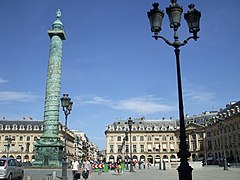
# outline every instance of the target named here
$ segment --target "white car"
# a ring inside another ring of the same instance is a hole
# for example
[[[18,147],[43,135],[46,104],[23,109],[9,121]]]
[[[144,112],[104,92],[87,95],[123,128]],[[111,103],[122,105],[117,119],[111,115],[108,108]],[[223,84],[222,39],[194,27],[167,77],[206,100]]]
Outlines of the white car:
[[[12,158],[0,158],[0,179],[5,179],[10,180],[17,179],[22,180],[24,176],[24,169],[23,171],[22,166],[16,159]]]

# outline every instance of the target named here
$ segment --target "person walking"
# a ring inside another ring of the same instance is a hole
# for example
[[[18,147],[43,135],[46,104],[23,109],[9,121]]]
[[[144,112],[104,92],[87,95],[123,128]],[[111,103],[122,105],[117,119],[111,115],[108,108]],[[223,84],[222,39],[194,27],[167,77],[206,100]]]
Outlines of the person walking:
[[[78,173],[80,169],[79,166],[79,161],[78,163],[77,158],[74,157],[71,167],[72,171],[73,180],[76,180],[80,178],[81,177],[77,177],[77,175],[80,173]]]
[[[117,162],[117,170],[119,177],[121,174],[120,175],[121,172],[121,163],[120,158]]]
[[[83,165],[83,168],[82,175],[85,180],[88,180],[88,178],[90,174],[91,169],[91,165],[89,161],[88,162],[87,158],[85,158],[82,167]]]

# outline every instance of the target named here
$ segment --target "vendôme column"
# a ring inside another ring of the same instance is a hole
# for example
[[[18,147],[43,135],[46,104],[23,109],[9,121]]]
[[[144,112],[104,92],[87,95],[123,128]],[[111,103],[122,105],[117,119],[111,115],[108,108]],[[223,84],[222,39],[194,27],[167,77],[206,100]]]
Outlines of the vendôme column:
[[[44,111],[44,132],[42,137],[37,141],[35,145],[36,154],[35,162],[32,164],[35,166],[61,166],[62,164],[63,148],[63,144],[58,135],[59,118],[60,98],[61,71],[62,63],[62,51],[63,41],[66,37],[63,24],[60,19],[61,15],[61,11],[58,9],[56,13],[56,19],[52,25],[52,29],[48,30],[48,34],[50,38],[50,48],[48,64],[48,70],[46,87],[46,91]]]

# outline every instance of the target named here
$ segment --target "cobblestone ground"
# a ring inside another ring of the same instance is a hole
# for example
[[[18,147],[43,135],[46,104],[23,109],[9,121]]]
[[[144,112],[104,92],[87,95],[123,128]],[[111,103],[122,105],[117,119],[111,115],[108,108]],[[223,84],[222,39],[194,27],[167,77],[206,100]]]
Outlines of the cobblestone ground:
[[[174,169],[166,170],[158,170],[158,167],[151,167],[150,169],[140,170],[137,169],[135,172],[130,172],[126,171],[118,177],[117,172],[114,171],[104,172],[100,174],[96,172],[93,172],[90,177],[89,180],[116,180],[114,179],[123,180],[130,180],[134,179],[141,180],[178,180],[178,171]],[[228,171],[224,171],[222,167],[212,167],[208,166],[193,170],[193,180],[207,180],[205,179],[212,180],[240,180],[240,168],[229,168],[229,170]],[[55,171],[57,175],[57,176],[56,180],[59,180],[61,176],[61,170],[50,170],[30,169],[26,169],[25,171],[25,175],[24,180],[27,180],[31,178],[33,180],[52,180],[51,175],[53,171]],[[69,180],[73,179],[72,178],[71,171],[68,171],[68,176]],[[81,179],[83,179],[82,176]]]

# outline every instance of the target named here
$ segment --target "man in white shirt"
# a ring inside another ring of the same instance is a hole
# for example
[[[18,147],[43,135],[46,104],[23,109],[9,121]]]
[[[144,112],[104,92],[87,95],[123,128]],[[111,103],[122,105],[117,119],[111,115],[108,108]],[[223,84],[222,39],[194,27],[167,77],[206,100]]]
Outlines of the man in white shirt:
[[[91,163],[86,159],[88,158],[85,158],[83,164],[83,170],[82,175],[85,180],[89,180],[88,179],[91,169]]]
[[[76,158],[75,157],[72,163],[71,169],[72,169],[73,180],[77,180],[76,174],[78,173],[79,169],[79,164]]]

